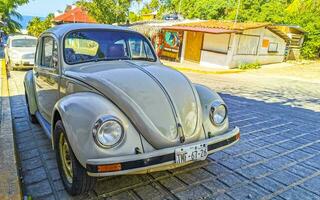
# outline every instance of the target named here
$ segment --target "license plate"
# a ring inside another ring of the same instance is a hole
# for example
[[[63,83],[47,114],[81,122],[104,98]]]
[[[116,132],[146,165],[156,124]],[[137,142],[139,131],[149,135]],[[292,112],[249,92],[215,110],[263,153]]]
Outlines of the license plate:
[[[195,161],[204,160],[207,158],[208,152],[207,144],[200,144],[196,145],[184,147],[183,147],[175,149],[175,159],[176,163],[180,164],[181,163],[185,163],[191,161]]]

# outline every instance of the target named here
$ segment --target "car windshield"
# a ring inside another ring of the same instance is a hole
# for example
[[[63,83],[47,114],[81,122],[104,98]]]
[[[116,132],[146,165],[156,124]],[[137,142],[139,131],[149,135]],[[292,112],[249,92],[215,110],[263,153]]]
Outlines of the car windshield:
[[[12,45],[10,46],[15,47],[35,47],[37,43],[37,40],[35,39],[13,39],[12,41]]]
[[[65,62],[69,64],[73,64],[92,61],[117,60],[140,60],[155,61],[156,59],[152,48],[145,38],[139,34],[132,32],[121,31],[111,30],[80,30],[78,31],[73,31],[66,35],[64,42],[64,54]]]

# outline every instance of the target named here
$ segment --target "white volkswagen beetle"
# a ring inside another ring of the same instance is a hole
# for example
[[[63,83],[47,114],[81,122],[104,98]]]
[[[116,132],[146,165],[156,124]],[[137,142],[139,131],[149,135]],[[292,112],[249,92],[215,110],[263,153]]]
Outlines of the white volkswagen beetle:
[[[51,138],[53,147],[56,152],[58,166],[65,188],[72,196],[89,191],[94,185],[97,177],[125,174],[145,173],[173,168],[206,159],[208,155],[234,144],[239,140],[240,134],[238,127],[229,129],[227,110],[227,106],[217,93],[204,86],[191,83],[189,79],[180,72],[161,64],[148,40],[142,35],[130,29],[115,26],[91,24],[68,24],[54,27],[41,35],[38,41],[34,69],[26,74],[24,83],[26,91],[26,98],[31,121],[40,123],[47,135]]]
[[[34,63],[34,59],[37,41],[37,38],[32,36],[24,35],[12,35],[14,36],[9,36],[5,49],[5,57],[6,63],[9,67],[12,70],[16,69],[27,68],[29,69],[33,67]]]

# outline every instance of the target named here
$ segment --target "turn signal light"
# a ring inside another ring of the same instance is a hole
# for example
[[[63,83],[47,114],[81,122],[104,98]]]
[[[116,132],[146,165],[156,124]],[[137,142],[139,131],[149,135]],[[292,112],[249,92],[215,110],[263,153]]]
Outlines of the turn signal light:
[[[98,172],[107,172],[120,171],[122,168],[120,163],[114,163],[116,164],[101,165],[97,166]]]
[[[236,136],[236,140],[240,139],[240,131]]]

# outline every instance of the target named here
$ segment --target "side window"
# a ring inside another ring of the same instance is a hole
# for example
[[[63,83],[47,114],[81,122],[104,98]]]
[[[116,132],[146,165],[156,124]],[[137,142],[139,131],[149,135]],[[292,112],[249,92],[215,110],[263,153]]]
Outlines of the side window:
[[[146,42],[144,42],[145,49],[147,56],[147,58],[151,59],[155,59],[149,44]]]
[[[129,39],[129,42],[131,53],[132,58],[147,58],[152,60],[156,59],[155,58],[153,54],[149,44],[146,42],[140,39],[135,39]]]
[[[41,64],[40,62],[41,67],[53,68],[57,66],[58,62],[58,58],[57,45],[53,37],[44,37],[42,40],[42,45],[41,60]]]
[[[129,39],[129,42],[131,53],[132,58],[145,58],[146,56],[145,52],[144,47],[143,41],[141,39],[137,39],[133,38],[135,39],[131,38],[133,39]]]
[[[36,46],[35,61],[36,66],[38,66],[42,63],[40,63],[41,59],[41,54],[42,40],[38,40],[37,46]]]

